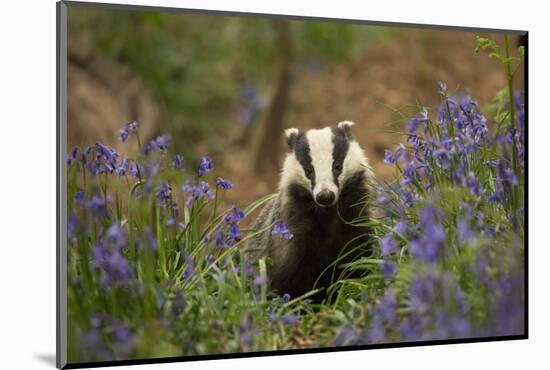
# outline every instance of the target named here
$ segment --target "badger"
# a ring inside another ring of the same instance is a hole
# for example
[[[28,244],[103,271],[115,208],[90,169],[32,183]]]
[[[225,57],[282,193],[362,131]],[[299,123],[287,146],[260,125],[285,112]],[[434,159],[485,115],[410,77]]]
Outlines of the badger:
[[[267,270],[269,288],[296,298],[315,288],[321,290],[310,297],[316,304],[328,297],[327,290],[333,277],[338,278],[341,273],[349,270],[343,270],[345,264],[370,251],[369,246],[373,231],[367,226],[358,226],[356,220],[368,220],[370,214],[368,205],[372,195],[372,171],[361,147],[352,136],[353,121],[343,121],[332,127],[302,131],[296,128],[285,129],[285,135],[289,150],[286,155],[280,176],[278,193],[264,208],[253,225],[255,256],[267,256],[270,261]],[[283,223],[293,236],[289,239],[273,234],[273,224]]]

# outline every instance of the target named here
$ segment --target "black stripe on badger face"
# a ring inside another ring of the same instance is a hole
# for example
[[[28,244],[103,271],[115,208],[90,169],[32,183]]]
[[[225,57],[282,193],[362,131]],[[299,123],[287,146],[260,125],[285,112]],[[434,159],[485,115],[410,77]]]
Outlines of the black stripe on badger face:
[[[315,172],[314,168],[312,164],[312,160],[310,151],[310,147],[306,135],[302,132],[298,132],[293,145],[295,156],[298,161],[303,168],[306,176],[311,182],[311,189],[315,188]]]
[[[349,149],[349,139],[344,130],[338,127],[332,127],[333,158],[332,169],[334,181],[337,186],[339,186],[339,181],[338,179],[343,169],[343,163],[345,159]]]

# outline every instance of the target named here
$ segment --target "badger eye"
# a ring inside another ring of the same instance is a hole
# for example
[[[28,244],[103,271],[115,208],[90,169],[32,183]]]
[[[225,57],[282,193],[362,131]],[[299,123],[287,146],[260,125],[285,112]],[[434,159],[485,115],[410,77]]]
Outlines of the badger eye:
[[[340,164],[335,164],[334,166],[334,170],[337,171],[341,171],[342,169],[342,165]]]
[[[313,168],[311,167],[307,167],[306,166],[305,171],[307,177],[311,177],[313,174]]]

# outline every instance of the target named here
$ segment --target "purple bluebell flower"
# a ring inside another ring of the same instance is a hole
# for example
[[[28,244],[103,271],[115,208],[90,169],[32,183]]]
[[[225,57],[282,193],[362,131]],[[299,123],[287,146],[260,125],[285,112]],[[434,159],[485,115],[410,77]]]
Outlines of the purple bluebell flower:
[[[293,238],[293,234],[288,229],[284,223],[279,221],[280,222],[276,222],[273,228],[272,233],[273,236],[279,236],[284,239],[289,240]]]
[[[71,243],[75,243],[76,241],[76,234],[80,227],[80,222],[76,215],[75,216],[72,212],[67,219],[67,240]]]
[[[446,236],[445,231],[441,224],[441,212],[432,205],[428,204],[422,210],[420,214],[420,227],[422,232],[419,238],[415,239],[410,242],[410,250],[413,256],[426,262],[433,263],[440,258],[443,252]]]
[[[85,194],[83,190],[79,190],[75,192],[75,196],[74,199],[76,203],[81,205],[85,203]]]
[[[388,233],[384,237],[381,242],[381,251],[383,256],[388,256],[393,253],[397,252],[398,248],[398,246],[392,235]]]
[[[395,164],[396,162],[396,158],[394,154],[390,151],[389,150],[385,150],[384,155],[384,162],[388,164]]]
[[[415,203],[420,199],[419,195],[413,192],[406,190],[403,192],[403,196],[402,200],[404,205],[410,208],[413,208]]]
[[[129,161],[125,159],[125,160],[122,161],[118,167],[115,172],[120,176],[126,176],[127,172],[128,174],[129,166]]]
[[[299,320],[298,316],[297,316],[293,314],[286,314],[281,318],[282,322],[286,325],[291,326],[298,324]]]
[[[391,279],[396,273],[398,268],[397,264],[395,262],[391,261],[383,261],[379,266],[380,270],[382,273],[384,279],[387,280]]]
[[[179,316],[183,313],[184,309],[185,301],[185,297],[183,293],[179,288],[175,293],[175,296],[172,303],[171,308],[172,315],[177,318]]]
[[[147,155],[152,152],[164,152],[168,149],[168,145],[169,145],[171,141],[171,137],[168,133],[164,135],[158,136],[157,137],[153,139],[143,147],[143,152]]]
[[[182,185],[182,191],[187,197],[185,204],[188,208],[192,206],[193,202],[197,200],[201,200],[208,201],[213,199],[214,197],[213,193],[210,190],[210,185],[206,182],[202,181],[198,184],[194,185],[188,180]]]
[[[96,144],[96,148],[97,158],[102,157],[106,160],[105,161],[111,164],[115,165],[118,160],[120,156],[120,154],[116,151],[98,142]]]
[[[465,184],[471,194],[479,196],[483,194],[483,189],[479,182],[478,182],[477,178],[473,172],[469,172],[465,180]]]
[[[283,293],[282,299],[283,303],[287,303],[290,299],[291,298],[290,294],[286,293],[284,295]]]
[[[415,314],[412,314],[402,320],[401,321],[399,327],[399,332],[402,338],[409,341],[417,341],[422,339],[422,333],[421,335],[422,326],[421,321],[419,316]]]
[[[235,224],[239,222],[245,217],[244,212],[240,209],[234,206],[233,206],[229,212],[224,216],[224,222],[227,224]]]
[[[120,250],[126,246],[128,242],[128,233],[125,227],[123,227],[117,224],[112,224],[109,228],[106,235],[109,241],[112,242],[115,247]]]
[[[194,186],[190,180],[186,180],[183,185],[182,187],[182,191],[184,195],[189,196],[193,195],[194,191]]]
[[[171,188],[169,184],[164,182],[160,184],[160,185],[156,195],[158,200],[162,202],[168,199],[170,199],[171,193]]]
[[[421,111],[419,116],[412,119],[407,122],[406,126],[407,130],[410,134],[415,134],[421,124],[426,124],[429,122],[428,113],[427,109],[424,106]]]
[[[394,231],[397,233],[403,235],[405,235],[407,231],[407,227],[408,227],[407,221],[401,221],[395,226]]]
[[[126,142],[130,134],[137,130],[138,125],[136,121],[131,121],[133,122],[125,123],[123,126],[120,130],[120,138],[122,142]]]
[[[213,170],[213,164],[210,158],[206,157],[202,157],[200,161],[198,173],[198,176],[201,177],[210,172]]]
[[[129,328],[120,323],[116,322],[111,324],[111,335],[113,339],[115,351],[117,355],[117,358],[123,359],[127,359],[131,353],[134,347],[135,342],[135,338]]]
[[[257,286],[264,285],[267,281],[265,275],[258,275],[254,277],[253,284]]]
[[[85,206],[90,213],[96,221],[102,220],[107,213],[107,205],[111,198],[106,198],[95,196],[85,202]]]
[[[228,180],[218,177],[216,181],[216,185],[224,190],[228,190],[232,188],[233,186],[232,182]]]
[[[239,241],[242,240],[242,236],[243,238],[240,228],[236,224],[232,224],[229,229],[229,235],[234,245],[234,243]]]
[[[100,270],[101,274],[100,280],[100,284],[102,288],[108,291],[113,287],[117,287],[128,286],[132,280],[133,276],[131,267],[126,259],[118,248],[111,248],[100,240],[93,248],[92,251],[93,260],[91,265]]]
[[[460,218],[457,223],[457,225],[458,241],[462,244],[466,243],[474,238],[475,235],[469,224],[468,220],[464,218]]]
[[[195,262],[192,257],[188,254],[184,254],[183,258],[185,263],[185,268],[183,274],[183,276],[185,280],[189,280],[195,271]]]
[[[172,161],[172,165],[175,169],[184,170],[185,168],[185,164],[183,158],[180,154],[175,154]]]
[[[76,159],[78,150],[78,147],[74,147],[71,153],[67,155],[67,166],[70,166],[72,162]]]

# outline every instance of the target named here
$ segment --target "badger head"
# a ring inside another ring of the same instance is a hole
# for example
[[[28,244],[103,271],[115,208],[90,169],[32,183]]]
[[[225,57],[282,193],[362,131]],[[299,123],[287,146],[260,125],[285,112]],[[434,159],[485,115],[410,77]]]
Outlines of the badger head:
[[[351,133],[352,121],[342,121],[335,127],[327,127],[320,129],[312,129],[304,132],[294,128],[286,129],[285,134],[290,151],[287,155],[284,163],[281,176],[280,189],[283,193],[292,186],[298,186],[308,191],[315,203],[321,207],[330,207],[337,203],[342,189],[348,179],[360,172],[365,174],[364,178],[368,179],[372,174],[366,158],[358,143],[353,138]]]

